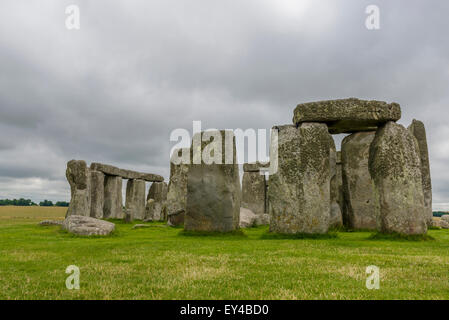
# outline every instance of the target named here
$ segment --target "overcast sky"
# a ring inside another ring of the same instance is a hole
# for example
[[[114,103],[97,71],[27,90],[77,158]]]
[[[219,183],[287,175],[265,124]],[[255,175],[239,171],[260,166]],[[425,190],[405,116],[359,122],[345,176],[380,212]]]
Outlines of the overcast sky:
[[[89,162],[103,162],[125,168],[162,174],[168,180],[169,172],[170,132],[177,128],[192,129],[192,120],[201,120],[204,128],[270,128],[274,125],[290,124],[296,104],[309,101],[352,97],[398,102],[402,109],[401,124],[408,126],[414,117],[426,124],[430,153],[434,203],[449,203],[449,60],[448,21],[449,0],[422,1],[302,0],[165,0],[127,1],[2,0],[0,4],[0,198],[30,198],[34,200],[69,200],[69,187],[65,177],[66,162],[71,159],[83,159]],[[71,4],[79,5],[81,30],[67,30],[65,8]],[[373,4],[380,8],[380,30],[368,30],[365,25],[367,6]]]

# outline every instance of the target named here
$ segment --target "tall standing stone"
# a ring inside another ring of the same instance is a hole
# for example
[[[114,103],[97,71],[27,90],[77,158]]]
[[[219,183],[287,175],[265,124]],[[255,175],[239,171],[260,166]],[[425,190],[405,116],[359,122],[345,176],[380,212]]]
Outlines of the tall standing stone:
[[[341,151],[337,151],[336,170],[336,181],[338,193],[337,202],[340,208],[343,217],[344,204],[343,189],[342,170]]]
[[[298,128],[289,125],[285,126],[275,127],[278,132],[276,142],[276,135],[272,135],[270,154],[271,167],[277,172],[270,171],[269,199],[270,207],[270,231],[274,232],[291,234],[298,233],[326,233],[329,227],[330,213],[330,151],[333,140],[329,133],[326,124],[318,123],[301,123]]]
[[[72,160],[67,163],[66,177],[70,185],[71,191],[71,198],[69,207],[67,211],[66,216],[77,215],[86,216],[90,216],[90,178],[89,169],[86,164],[86,162],[82,160]]]
[[[90,216],[94,218],[101,219],[103,218],[104,198],[104,181],[105,177],[103,173],[98,171],[90,170],[91,191],[90,193],[91,203],[91,207]]]
[[[431,227],[433,214],[432,209],[432,192],[429,157],[428,149],[425,126],[424,126],[423,122],[414,119],[408,129],[413,135],[416,139],[418,143],[420,157],[421,163],[421,169],[423,190],[424,196],[424,203],[425,209],[427,213],[427,225]]]
[[[344,208],[344,220],[346,227],[354,229],[359,229],[376,230],[378,220],[376,206],[376,199],[374,185],[369,171],[368,164],[370,146],[375,136],[375,131],[363,132],[353,133],[343,139],[341,149],[343,176]]]
[[[241,207],[246,208],[250,210],[256,214],[261,214],[266,212],[265,203],[266,182],[265,175],[260,173],[259,171],[244,171],[242,181],[242,200]]]
[[[170,178],[168,188],[166,206],[167,214],[167,218],[170,225],[175,226],[183,225],[184,221],[186,205],[187,189],[187,175],[190,162],[190,148],[174,149],[170,162]]]
[[[339,191],[337,165],[337,153],[334,141],[332,140],[330,151],[330,177],[331,175],[330,182],[330,216],[329,225],[331,228],[335,228],[342,227],[343,225],[342,215],[342,211],[340,206],[338,202],[339,200]]]
[[[124,219],[123,205],[122,196],[122,178],[117,176],[113,176],[105,175],[105,184],[104,191],[105,195],[104,200],[104,218]]]
[[[412,235],[426,233],[427,229],[426,223],[428,216],[424,206],[424,198],[422,185],[421,164],[418,143],[412,134],[402,126],[393,122],[389,122],[384,126],[378,129],[370,148],[369,167],[370,173],[374,181],[376,194],[376,206],[380,220],[380,231],[386,233],[396,233]]]
[[[167,220],[166,199],[167,201],[167,190],[168,188],[166,182],[153,182],[149,190],[146,203],[146,208],[145,219],[149,220],[158,221],[163,221]]]
[[[143,220],[145,215],[145,203],[146,205],[145,196],[145,181],[138,179],[129,179],[127,183],[126,190],[126,195],[125,206],[127,210],[126,212],[130,215],[130,220]]]
[[[185,230],[229,232],[239,228],[239,222],[241,195],[239,173],[238,165],[236,159],[236,153],[235,138],[232,131],[208,131],[195,134],[193,138],[191,153],[191,158],[193,162],[189,168],[187,176],[187,195],[185,221],[184,226]]]

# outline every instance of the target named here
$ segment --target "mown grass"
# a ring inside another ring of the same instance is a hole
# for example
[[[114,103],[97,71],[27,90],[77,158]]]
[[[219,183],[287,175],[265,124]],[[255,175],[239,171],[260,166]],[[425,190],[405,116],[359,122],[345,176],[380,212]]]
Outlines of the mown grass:
[[[36,225],[40,220],[52,218],[64,218],[65,208],[26,208],[0,207],[0,299],[7,299],[449,299],[449,230],[429,230],[434,241],[408,241],[392,239],[373,239],[370,232],[337,232],[335,237],[326,237],[295,239],[270,236],[267,227],[245,229],[236,235],[218,235],[207,236],[184,232],[179,228],[170,228],[161,223],[150,223],[155,228],[132,229],[133,224],[117,223],[117,232],[111,237],[89,238],[77,237],[61,231],[58,226],[44,227]],[[80,267],[80,290],[69,290],[65,287],[66,269],[70,264]],[[366,268],[369,264],[380,267],[380,290],[366,290]]]

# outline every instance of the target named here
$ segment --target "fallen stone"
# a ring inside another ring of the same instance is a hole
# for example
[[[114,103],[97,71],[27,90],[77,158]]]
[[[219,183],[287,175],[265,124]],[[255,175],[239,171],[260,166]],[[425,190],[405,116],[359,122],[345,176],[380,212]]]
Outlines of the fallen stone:
[[[255,226],[255,223],[257,215],[252,211],[250,209],[244,208],[240,208],[240,218],[239,227],[242,228],[249,228]]]
[[[376,130],[377,127],[389,121],[396,121],[400,119],[401,115],[401,110],[399,104],[395,103],[390,104],[380,101],[372,101],[360,100],[353,97],[348,99],[332,100],[306,103],[300,104],[295,108],[293,120],[294,125],[306,122],[321,122],[327,124],[330,133],[334,134]]]
[[[137,229],[146,228],[150,228],[151,226],[149,225],[141,224],[137,224],[133,226],[132,229]]]
[[[265,202],[266,194],[265,196],[266,188],[265,175],[260,174],[260,172],[244,172],[242,180],[242,201],[241,206],[250,210],[257,214],[266,212]]]
[[[422,122],[414,119],[408,129],[413,135],[417,139],[421,163],[422,185],[423,186],[424,202],[425,209],[427,213],[427,223],[430,224],[433,216],[432,205],[432,191],[430,169],[428,149],[425,126]]]
[[[370,146],[375,136],[375,132],[361,132],[351,134],[343,139],[341,147],[344,199],[345,203],[343,212],[345,224],[349,229],[358,229],[377,230],[378,212],[376,209],[376,195],[373,181],[368,168]]]
[[[189,166],[187,178],[187,192],[186,211],[184,225],[185,230],[194,231],[209,231],[228,232],[238,229],[239,223],[241,196],[239,173],[238,165],[236,159],[236,153],[235,138],[233,132],[224,130],[220,131],[208,131],[195,134],[192,144],[191,157],[194,163]],[[202,153],[207,156],[201,157]]]
[[[126,179],[131,179],[142,180],[152,182],[160,182],[164,180],[162,176],[155,174],[138,172],[130,170],[122,169],[118,168],[114,166],[105,164],[97,163],[92,163],[90,167],[93,170],[100,171],[107,175],[123,177],[121,178]]]
[[[91,186],[90,191],[91,189],[90,195],[91,203],[90,208],[91,206],[90,216],[94,218],[101,219],[103,218],[104,200],[104,181],[105,177],[102,172],[90,170],[90,178]]]
[[[401,125],[389,121],[385,126],[379,128],[370,147],[369,170],[374,181],[376,196],[376,208],[380,223],[380,231],[384,233],[397,233],[410,235],[427,233],[427,213],[424,207],[424,199],[422,183],[420,157],[417,142],[411,133]]]
[[[74,234],[79,235],[85,236],[102,235],[108,235],[115,230],[115,224],[103,220],[97,219],[90,217],[75,215],[71,215],[64,220],[62,224],[62,229]]]
[[[39,223],[40,226],[61,226],[63,222],[63,220],[44,220]]]
[[[104,195],[105,193],[104,200],[104,212],[103,217],[106,219],[123,219],[124,215],[122,195],[122,178],[118,176],[110,176],[106,175],[105,178]]]
[[[130,215],[131,221],[136,220],[143,220],[145,217],[146,204],[145,197],[146,188],[145,190],[145,180],[140,180],[130,179],[127,183],[126,192],[126,196],[125,207]]]
[[[183,209],[175,212],[173,212],[168,214],[167,224],[170,226],[175,227],[184,225],[185,214],[185,210]]]
[[[264,214],[257,214],[255,220],[255,225],[258,226],[265,225],[269,225],[270,223],[270,215],[266,213],[262,213]]]
[[[90,177],[89,170],[87,166],[85,161],[81,160],[72,160],[67,163],[66,177],[70,185],[71,191],[71,197],[70,204],[67,211],[66,216],[75,215],[90,216]]]
[[[327,233],[329,228],[330,210],[330,152],[333,140],[329,133],[326,125],[322,123],[303,123],[297,128],[293,126],[282,126],[274,127],[278,132],[278,140],[274,140],[276,135],[272,135],[270,154],[270,161],[275,172],[270,171],[270,178],[268,191],[270,220],[270,231],[274,232],[291,234],[300,233]]]
[[[442,215],[440,219],[444,221],[449,222],[449,215]]]

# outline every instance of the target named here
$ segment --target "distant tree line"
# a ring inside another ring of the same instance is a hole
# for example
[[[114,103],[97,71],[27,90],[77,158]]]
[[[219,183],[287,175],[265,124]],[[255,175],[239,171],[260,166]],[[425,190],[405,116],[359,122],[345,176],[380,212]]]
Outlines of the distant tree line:
[[[440,216],[445,215],[449,214],[449,212],[445,211],[447,212],[443,211],[433,211],[433,216],[438,217],[442,217]]]
[[[9,200],[11,199],[6,199],[0,200],[0,206],[37,206],[38,204],[29,199],[19,198],[21,199],[15,199]],[[39,203],[39,206],[52,207],[50,206],[63,207],[68,207],[70,203],[63,201],[58,201],[54,205],[52,201],[48,200],[44,200]]]

